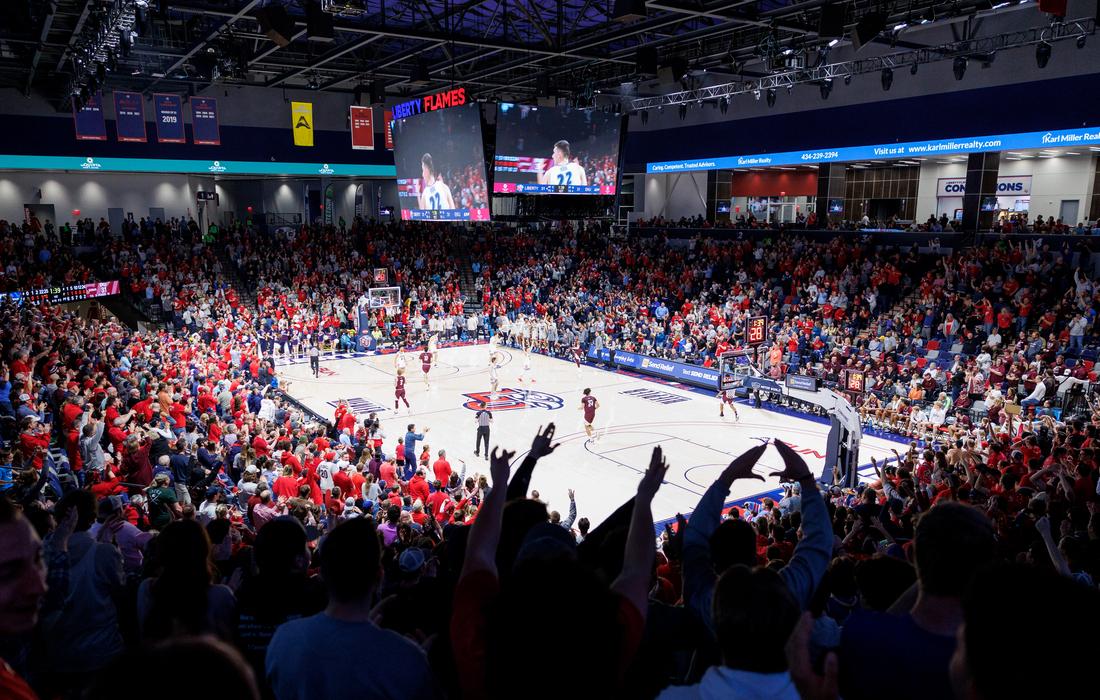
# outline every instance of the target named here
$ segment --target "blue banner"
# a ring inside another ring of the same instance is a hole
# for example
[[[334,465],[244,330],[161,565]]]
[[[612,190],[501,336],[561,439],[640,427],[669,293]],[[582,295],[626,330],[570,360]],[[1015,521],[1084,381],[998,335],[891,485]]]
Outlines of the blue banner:
[[[158,143],[186,143],[184,121],[182,109],[182,99],[179,95],[169,94],[153,94],[153,100],[156,124],[157,139]]]
[[[0,155],[0,170],[39,170],[162,173],[219,174],[312,175],[359,176],[395,178],[396,170],[393,165],[371,165],[367,164],[243,161],[83,157],[71,156],[48,156]]]
[[[97,92],[89,98],[80,110],[76,110],[76,104],[73,105],[73,114],[76,140],[92,140],[103,141],[107,140],[107,136],[102,104],[102,94]]]
[[[1100,145],[1100,127],[1078,129],[971,137],[927,141],[819,149],[804,151],[727,156],[655,163],[647,163],[647,173],[681,172],[768,166],[782,166],[836,162],[846,162],[873,159],[901,159],[1008,150],[1075,147]]]
[[[617,366],[662,378],[717,391],[720,373],[717,369],[651,357],[630,352],[618,350],[614,356],[614,364]],[[610,362],[610,352],[606,349],[595,350],[590,348],[587,355],[589,359],[605,363]]]
[[[193,143],[197,145],[220,145],[220,133],[217,110],[217,102],[215,98],[203,97],[192,97],[190,101],[192,112],[192,129]]]
[[[114,96],[116,116],[116,137],[119,142],[136,142],[145,143],[147,139],[146,125],[144,117],[143,99],[141,93],[115,91]]]

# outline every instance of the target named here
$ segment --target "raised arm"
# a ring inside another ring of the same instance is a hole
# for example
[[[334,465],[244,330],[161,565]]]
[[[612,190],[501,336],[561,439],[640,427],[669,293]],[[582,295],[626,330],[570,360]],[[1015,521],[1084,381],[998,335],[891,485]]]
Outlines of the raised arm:
[[[644,618],[648,607],[648,593],[651,583],[655,553],[653,522],[651,503],[668,470],[668,464],[664,457],[661,446],[656,446],[653,451],[649,466],[638,487],[624,553],[623,566],[618,576],[612,584],[612,590],[629,600]]]
[[[682,560],[684,601],[709,625],[711,624],[711,599],[717,575],[714,569],[710,547],[710,537],[720,524],[722,506],[734,481],[739,478],[751,478],[763,481],[763,477],[754,473],[752,469],[766,448],[766,443],[750,449],[731,462],[714,483],[705,492],[684,528]]]
[[[1062,554],[1052,535],[1048,516],[1043,516],[1036,521],[1035,526],[1039,532],[1045,546],[1048,554],[1056,570],[1063,576],[1070,577],[1072,573],[1068,563]]]
[[[494,486],[484,500],[468,537],[466,552],[460,579],[477,572],[486,572],[497,577],[496,553],[500,540],[504,505],[507,499],[507,485],[510,469],[510,462],[516,453],[494,447],[491,454],[490,464],[492,481]]]
[[[573,488],[568,490],[569,502],[570,502],[568,516],[562,523],[562,527],[566,529],[570,529],[575,521],[577,514],[577,509],[575,501]]]
[[[508,500],[523,498],[527,493],[533,471],[539,459],[550,454],[557,448],[559,444],[551,444],[554,433],[556,429],[554,423],[550,423],[545,430],[540,426],[539,431],[533,441],[529,451],[507,487],[507,494]]]
[[[832,551],[832,536],[827,509],[813,476],[803,458],[777,439],[774,443],[783,458],[785,465],[784,471],[771,474],[785,481],[795,481],[801,485],[802,495],[801,507],[803,536],[797,545],[790,561],[780,572],[792,593],[799,602],[802,609],[806,609],[828,566]]]

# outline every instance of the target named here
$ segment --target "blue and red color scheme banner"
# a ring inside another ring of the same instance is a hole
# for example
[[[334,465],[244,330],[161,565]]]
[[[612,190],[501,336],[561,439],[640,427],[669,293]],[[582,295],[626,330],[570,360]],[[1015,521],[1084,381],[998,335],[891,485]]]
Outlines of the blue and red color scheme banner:
[[[114,97],[116,116],[116,137],[119,142],[134,142],[143,143],[147,142],[147,134],[144,113],[143,99],[141,93],[118,91],[114,91]]]
[[[90,97],[79,111],[73,104],[73,114],[76,140],[84,140],[107,141],[107,136],[102,101],[102,93],[97,92]]]
[[[217,99],[208,97],[192,97],[190,100],[192,112],[192,129],[193,143],[197,145],[221,145],[220,138],[220,131],[217,110]]]
[[[157,142],[162,143],[186,143],[186,139],[182,109],[182,99],[179,95],[169,94],[153,94],[153,100],[156,124]]]

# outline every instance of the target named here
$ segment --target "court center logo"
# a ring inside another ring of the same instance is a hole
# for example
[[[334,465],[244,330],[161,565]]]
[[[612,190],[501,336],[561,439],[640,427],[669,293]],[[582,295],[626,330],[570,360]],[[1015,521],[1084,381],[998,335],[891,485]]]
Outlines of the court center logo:
[[[492,397],[490,391],[467,393],[463,395],[471,400],[463,404],[465,408],[472,410],[480,410],[482,402],[486,404],[486,408],[490,410],[503,411],[530,408],[535,408],[549,410],[556,410],[563,407],[564,401],[561,397],[541,391],[528,390],[512,388],[503,388]]]

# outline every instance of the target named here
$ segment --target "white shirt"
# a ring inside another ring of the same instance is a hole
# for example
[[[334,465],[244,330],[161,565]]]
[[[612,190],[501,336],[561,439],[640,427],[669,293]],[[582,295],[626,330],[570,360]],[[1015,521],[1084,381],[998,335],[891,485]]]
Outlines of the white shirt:
[[[575,163],[565,163],[550,167],[545,173],[545,180],[546,184],[555,185],[583,185],[587,184],[587,180],[584,170],[580,166]]]

